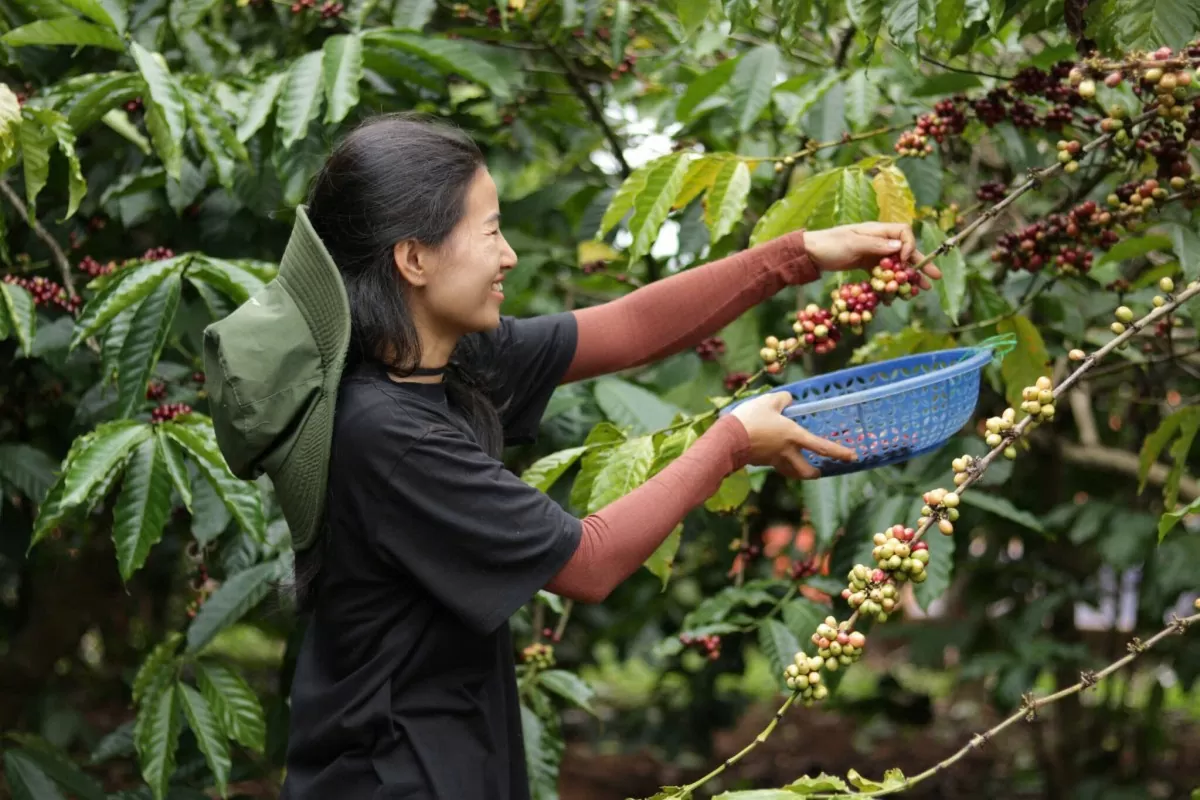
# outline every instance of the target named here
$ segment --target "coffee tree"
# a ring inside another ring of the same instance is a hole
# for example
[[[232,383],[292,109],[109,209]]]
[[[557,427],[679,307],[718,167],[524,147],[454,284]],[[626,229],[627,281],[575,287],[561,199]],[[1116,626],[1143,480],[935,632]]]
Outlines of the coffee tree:
[[[417,108],[448,116],[484,145],[521,263],[506,282],[513,314],[544,313],[613,299],[641,285],[792,231],[874,220],[912,223],[924,257],[828,277],[767,302],[686,354],[555,392],[537,445],[507,454],[521,476],[582,516],[633,490],[685,451],[730,403],[786,382],[850,366],[952,347],[995,346],[974,421],[939,450],[893,466],[794,484],[752,469],[733,474],[602,607],[577,608],[544,591],[514,618],[528,765],[536,798],[554,798],[574,708],[597,714],[622,702],[592,662],[601,644],[650,663],[672,690],[645,694],[654,712],[622,710],[619,733],[633,748],[647,741],[667,758],[707,749],[713,728],[740,708],[717,695],[716,682],[765,658],[782,705],[758,737],[655,798],[887,796],[931,782],[1024,718],[1050,719],[1041,782],[1050,797],[1110,785],[1142,786],[1154,768],[1147,748],[1135,747],[1130,766],[1077,742],[1162,733],[1163,684],[1137,707],[1107,677],[1159,657],[1186,692],[1200,672],[1194,608],[1198,497],[1191,449],[1200,425],[1194,298],[1200,291],[1195,145],[1200,136],[1200,7],[1186,1],[1023,4],[928,0],[728,2],[371,2],[20,0],[3,10],[5,85],[0,88],[0,192],[4,197],[0,333],[5,379],[0,397],[0,563],[6,781],[15,797],[274,796],[286,749],[288,684],[302,627],[288,604],[291,546],[268,481],[242,482],[228,473],[206,412],[199,334],[269,282],[306,185],[340,131],[378,110]],[[744,792],[738,770],[786,719],[843,707],[838,686],[902,643],[911,664],[948,669],[981,686],[1001,719],[944,759],[854,767]],[[1137,572],[1135,625],[1148,639],[1113,633],[1096,643],[1076,624],[1075,607],[1102,603],[1112,577]],[[921,292],[913,277],[931,259],[945,277]],[[938,610],[956,621],[951,631],[917,618]]]

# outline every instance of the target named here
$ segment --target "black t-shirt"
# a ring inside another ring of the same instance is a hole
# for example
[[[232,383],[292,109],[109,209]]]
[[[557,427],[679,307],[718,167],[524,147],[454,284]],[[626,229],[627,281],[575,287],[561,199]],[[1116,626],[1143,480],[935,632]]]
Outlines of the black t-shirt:
[[[340,388],[331,458],[327,519],[318,594],[299,653],[291,693],[291,716],[284,798],[288,800],[364,799],[459,800],[527,800],[529,793],[509,618],[570,560],[581,535],[581,522],[484,452],[440,384],[392,382],[380,367],[365,365],[347,373]],[[519,320],[506,316],[497,330],[484,334],[492,348],[496,379],[490,393],[500,411],[507,443],[532,440],[550,396],[575,354],[576,330],[574,316],[564,313]]]

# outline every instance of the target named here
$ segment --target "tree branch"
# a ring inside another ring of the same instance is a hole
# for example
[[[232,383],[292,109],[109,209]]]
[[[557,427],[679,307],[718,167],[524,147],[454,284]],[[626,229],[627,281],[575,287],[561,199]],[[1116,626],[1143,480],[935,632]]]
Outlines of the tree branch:
[[[605,118],[603,111],[597,103],[569,60],[554,46],[548,43],[544,46],[548,53],[557,60],[566,72],[566,79],[576,94],[585,105],[593,119],[600,127],[611,147],[614,155],[619,164],[623,177],[628,177],[632,171],[625,159],[622,144]]]
[[[16,209],[34,232],[50,249],[53,259],[58,266],[60,270],[65,288],[71,298],[78,297],[71,273],[70,263],[64,251],[54,238],[29,211],[24,202],[15,190],[4,180],[0,179],[0,191]]]
[[[1063,459],[1075,465],[1133,476],[1139,475],[1139,455],[1131,452],[1101,445],[1091,445],[1079,444],[1063,441],[1059,445]],[[1179,498],[1189,502],[1200,496],[1200,482],[1185,476],[1180,479],[1179,488]],[[1164,485],[1171,467],[1157,462],[1150,467],[1146,482],[1158,486]]]
[[[1007,76],[981,71],[955,67],[937,60],[922,53],[921,59],[926,62],[947,70],[959,73],[992,78],[1005,81],[1011,81],[1013,76]]]

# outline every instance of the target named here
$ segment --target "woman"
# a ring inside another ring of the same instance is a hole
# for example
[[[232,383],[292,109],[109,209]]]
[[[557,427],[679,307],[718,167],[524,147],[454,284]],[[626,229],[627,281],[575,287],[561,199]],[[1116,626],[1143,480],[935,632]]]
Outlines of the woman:
[[[497,190],[474,143],[456,130],[413,115],[374,117],[343,139],[315,179],[306,216],[340,276],[349,314],[349,345],[333,423],[323,527],[315,547],[296,547],[301,608],[310,614],[291,690],[291,721],[284,798],[443,798],[447,800],[515,800],[529,797],[509,617],[541,588],[586,603],[600,602],[647,558],[687,512],[711,495],[726,475],[748,464],[770,465],[791,478],[818,478],[801,449],[852,460],[854,451],[811,435],[780,414],[790,396],[776,392],[744,404],[709,428],[684,455],[639,488],[581,521],[520,480],[498,460],[504,444],[531,440],[554,387],[638,365],[690,348],[784,287],[818,279],[820,271],[869,266],[884,256],[919,257],[908,225],[873,223],[784,236],[746,252],[680,273],[597,307],[519,320],[502,316],[503,280],[518,261],[501,232]],[[232,433],[224,433],[221,446],[236,449]]]

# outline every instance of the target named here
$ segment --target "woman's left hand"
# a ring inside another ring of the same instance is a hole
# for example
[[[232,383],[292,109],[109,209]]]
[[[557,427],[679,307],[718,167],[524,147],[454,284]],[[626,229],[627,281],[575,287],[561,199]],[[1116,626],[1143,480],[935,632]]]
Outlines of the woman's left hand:
[[[866,222],[839,226],[817,231],[804,231],[805,246],[810,259],[822,271],[829,272],[862,269],[869,270],[885,257],[897,258],[901,264],[920,262],[924,257],[916,248],[915,238],[910,225],[899,223]],[[922,268],[919,285],[923,289],[930,289],[929,278],[937,279],[943,277],[940,271],[931,261]]]

